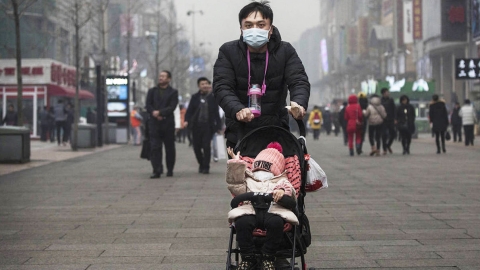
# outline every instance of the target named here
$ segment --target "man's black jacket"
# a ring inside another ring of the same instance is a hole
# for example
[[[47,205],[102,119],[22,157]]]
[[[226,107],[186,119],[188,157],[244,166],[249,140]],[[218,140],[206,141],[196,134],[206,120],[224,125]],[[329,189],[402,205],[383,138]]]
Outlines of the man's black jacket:
[[[246,131],[262,126],[269,125],[283,126],[288,129],[288,116],[285,108],[286,104],[287,90],[290,90],[290,100],[294,101],[307,110],[310,93],[310,84],[303,65],[294,48],[288,43],[281,40],[280,32],[273,26],[273,32],[268,43],[269,61],[266,77],[266,92],[261,101],[262,109],[262,115],[246,125]],[[235,114],[242,109],[248,107],[248,78],[247,47],[242,38],[225,43],[220,47],[218,58],[214,66],[213,93],[217,102],[225,112],[227,130],[226,131],[227,139],[236,142],[236,133],[240,127]],[[255,61],[255,58],[261,58],[256,54],[251,54],[252,64],[251,73],[252,83],[261,84],[264,76],[265,61]]]
[[[219,109],[214,97],[212,94],[207,94],[204,98],[208,104],[208,112],[209,122],[210,128],[212,132],[215,132],[222,129],[219,113]],[[198,119],[194,119],[198,117],[198,110],[201,103],[201,99],[202,95],[199,91],[191,97],[185,116],[185,121],[187,121],[189,127],[194,127]]]
[[[146,101],[146,108],[149,115],[152,116],[152,112],[156,110],[160,110],[160,115],[164,118],[160,121],[150,116],[150,121],[155,124],[159,124],[166,127],[175,129],[174,111],[178,104],[178,91],[170,86],[168,86],[161,95],[160,88],[157,86],[148,90]]]
[[[393,122],[395,118],[396,111],[396,107],[393,99],[389,97],[382,97],[381,99],[381,103],[384,107],[387,114],[387,116],[384,121],[387,122]]]

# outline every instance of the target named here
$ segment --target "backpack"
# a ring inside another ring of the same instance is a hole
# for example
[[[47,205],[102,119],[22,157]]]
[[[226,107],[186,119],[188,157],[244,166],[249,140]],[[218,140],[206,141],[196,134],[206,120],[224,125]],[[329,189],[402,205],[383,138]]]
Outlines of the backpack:
[[[313,123],[315,124],[319,124],[320,122],[320,116],[319,112],[315,112],[314,114]]]

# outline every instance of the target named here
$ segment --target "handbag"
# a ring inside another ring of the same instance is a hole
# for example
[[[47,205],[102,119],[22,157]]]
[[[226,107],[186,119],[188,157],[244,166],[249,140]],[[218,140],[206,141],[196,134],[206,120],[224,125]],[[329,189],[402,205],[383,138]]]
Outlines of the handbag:
[[[447,130],[445,134],[445,138],[448,142],[451,138],[451,135],[449,130]]]

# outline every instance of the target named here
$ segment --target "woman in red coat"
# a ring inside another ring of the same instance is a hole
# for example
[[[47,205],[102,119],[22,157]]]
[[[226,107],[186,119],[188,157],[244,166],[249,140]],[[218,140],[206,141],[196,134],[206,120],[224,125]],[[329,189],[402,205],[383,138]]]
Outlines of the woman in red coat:
[[[358,102],[357,96],[352,94],[348,99],[348,105],[345,110],[344,118],[345,118],[347,124],[348,144],[349,149],[350,153],[350,157],[354,155],[353,140],[355,135],[356,147],[359,148],[362,140],[362,126],[356,122],[363,123],[363,115],[362,110]]]

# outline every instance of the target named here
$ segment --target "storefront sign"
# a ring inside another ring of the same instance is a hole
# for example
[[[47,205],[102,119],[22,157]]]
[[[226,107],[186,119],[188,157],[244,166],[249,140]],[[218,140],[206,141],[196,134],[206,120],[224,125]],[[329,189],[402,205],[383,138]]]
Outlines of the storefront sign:
[[[461,58],[455,60],[455,69],[456,79],[480,79],[480,60],[479,58],[471,59]]]
[[[441,2],[441,41],[466,41],[467,37],[466,10],[466,0],[445,0]]]
[[[74,87],[75,83],[76,71],[75,67],[67,65],[51,59],[22,59],[22,67],[21,69],[23,84],[54,84],[64,86]],[[15,59],[6,59],[4,60],[0,60],[0,81],[4,84],[17,84],[17,72]]]
[[[411,1],[407,1],[403,3],[403,40],[405,44],[408,44],[413,43],[413,2]]]
[[[413,0],[413,38],[416,39],[422,39],[422,13],[422,0]]]

